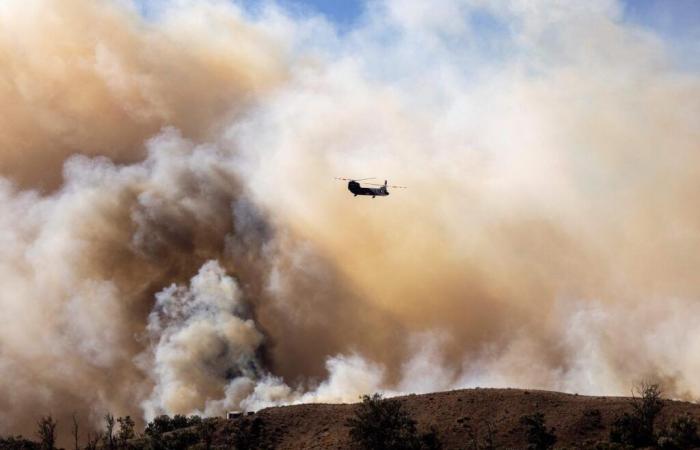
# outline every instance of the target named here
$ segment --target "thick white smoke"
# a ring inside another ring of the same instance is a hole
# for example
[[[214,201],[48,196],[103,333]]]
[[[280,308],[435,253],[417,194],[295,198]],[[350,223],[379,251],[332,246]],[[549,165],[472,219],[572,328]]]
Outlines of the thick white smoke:
[[[217,261],[209,261],[191,281],[189,289],[172,286],[157,294],[155,309],[149,316],[148,333],[156,342],[153,356],[145,361],[153,361],[156,386],[150,398],[143,403],[146,414],[151,417],[168,411],[192,411],[197,409],[202,398],[217,398],[222,395],[227,380],[241,378],[256,380],[261,370],[256,355],[264,337],[256,328],[252,320],[243,318],[248,314],[240,300],[241,294],[234,280],[226,275]]]
[[[700,215],[696,214],[700,139],[700,77],[678,67],[658,35],[625,22],[619,1],[373,1],[357,25],[341,34],[321,18],[291,17],[271,4],[251,16],[229,2],[163,2],[144,20],[133,5],[108,0],[12,1],[0,3],[0,106],[4,119],[0,124],[0,309],[0,433],[31,431],[37,415],[50,411],[65,423],[74,411],[97,420],[106,410],[149,418],[159,413],[204,414],[306,401],[351,401],[368,391],[417,392],[472,386],[524,386],[603,394],[623,394],[640,377],[657,377],[676,397],[697,398],[700,286],[695,273],[700,253]],[[410,186],[383,199],[353,198],[332,177],[375,177]]]

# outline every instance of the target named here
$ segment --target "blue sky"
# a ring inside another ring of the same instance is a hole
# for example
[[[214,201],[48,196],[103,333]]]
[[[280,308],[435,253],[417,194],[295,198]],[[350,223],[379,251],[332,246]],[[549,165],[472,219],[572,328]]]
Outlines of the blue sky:
[[[652,30],[667,43],[672,58],[678,66],[695,71],[700,69],[700,0],[621,0],[623,7],[623,21]],[[341,33],[351,29],[361,18],[368,5],[377,0],[229,0],[243,6],[251,12],[272,1],[282,6],[296,16],[321,14],[337,27]],[[504,30],[499,22],[487,14],[476,14],[472,18],[473,24],[483,37],[483,42],[490,42]],[[134,0],[146,17],[151,14],[158,3],[147,0]],[[497,50],[489,48],[490,53]]]
[[[700,70],[700,9],[700,0],[621,0],[623,7],[623,21],[652,30],[667,43],[672,58],[678,66],[693,71]],[[349,29],[362,15],[367,3],[373,0],[276,0],[281,4],[296,13],[314,12],[324,15],[327,19],[336,24],[341,31]],[[476,28],[487,34],[500,33],[498,23],[488,17],[472,17]],[[249,6],[260,2],[256,0],[241,0]]]
[[[342,26],[346,26],[351,24],[360,16],[363,11],[365,2],[357,0],[280,0],[279,3],[289,8],[294,9],[301,7],[313,10],[322,14],[332,21]]]
[[[652,29],[667,41],[678,43],[690,51],[689,57],[700,57],[698,50],[700,46],[700,0],[625,0],[625,20]]]
[[[693,45],[700,45],[700,0],[621,0],[624,8],[624,20],[654,30],[666,39],[684,41]],[[302,15],[309,13],[319,13],[338,26],[341,30],[349,28],[360,18],[367,5],[374,0],[276,0],[276,2],[295,14]],[[231,0],[252,10],[264,3],[262,0]],[[153,6],[148,0],[135,0],[144,13],[148,15]]]
[[[700,0],[623,0],[624,8],[624,19],[642,26],[653,29],[665,38],[674,39],[681,39],[700,40]],[[323,14],[331,21],[343,27],[351,25],[360,17],[365,7],[365,1],[359,0],[280,0],[279,3],[294,11],[301,11],[308,10]],[[256,0],[244,0],[248,4],[254,4]]]

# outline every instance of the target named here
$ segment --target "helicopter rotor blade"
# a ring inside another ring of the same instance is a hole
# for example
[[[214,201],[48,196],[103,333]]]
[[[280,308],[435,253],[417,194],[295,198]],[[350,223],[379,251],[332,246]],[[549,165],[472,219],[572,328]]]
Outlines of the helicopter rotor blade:
[[[334,178],[338,180],[351,181],[355,181],[357,182],[366,180],[375,179],[375,177],[366,178],[360,179],[353,179],[341,177],[336,177]]]
[[[390,185],[386,185],[386,187],[389,188],[407,188],[406,186]],[[385,185],[383,184],[369,183],[367,183],[365,184],[370,185],[384,187]]]

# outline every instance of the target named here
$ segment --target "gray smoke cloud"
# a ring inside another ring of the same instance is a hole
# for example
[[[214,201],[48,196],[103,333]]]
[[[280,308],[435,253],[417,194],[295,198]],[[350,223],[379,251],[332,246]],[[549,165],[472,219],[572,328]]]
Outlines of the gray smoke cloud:
[[[253,17],[229,2],[165,2],[146,20],[127,1],[9,1],[0,4],[0,103],[4,119],[0,124],[0,299],[0,433],[31,433],[37,416],[51,411],[65,425],[73,411],[95,424],[105,411],[148,419],[160,413],[205,414],[297,402],[352,401],[364,392],[421,392],[471,386],[519,386],[602,394],[623,394],[642,376],[659,378],[674,397],[697,398],[700,286],[694,274],[700,247],[700,217],[697,213],[700,80],[696,73],[678,69],[660,37],[623,21],[620,3],[610,0],[586,2],[385,1],[372,3],[359,24],[342,35],[320,17],[292,17],[270,4]],[[387,178],[410,188],[383,199],[352,198],[332,176]],[[474,15],[489,16],[492,28],[481,28]]]

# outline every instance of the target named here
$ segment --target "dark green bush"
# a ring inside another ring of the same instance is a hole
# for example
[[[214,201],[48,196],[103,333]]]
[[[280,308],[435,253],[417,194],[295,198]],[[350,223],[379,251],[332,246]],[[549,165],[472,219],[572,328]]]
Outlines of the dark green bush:
[[[167,434],[162,438],[168,450],[185,450],[199,442],[199,435],[195,429],[183,429],[181,428]]]
[[[158,435],[152,435],[147,438],[142,447],[147,450],[185,450],[198,443],[199,441],[199,436],[196,430],[188,428],[171,431]]]
[[[377,393],[371,396],[366,395],[362,397],[362,403],[356,408],[354,416],[347,420],[345,425],[350,428],[349,434],[353,442],[365,449],[403,450],[422,449],[441,449],[442,445],[435,429],[423,435],[418,435],[416,423],[404,409],[398,400],[384,399]]]
[[[149,436],[156,436],[172,430],[171,425],[171,420],[169,416],[165,415],[161,415],[156,417],[150,422],[145,427],[144,433]]]
[[[175,430],[183,428],[190,426],[190,422],[187,416],[177,414],[170,419],[170,425],[172,430]]]
[[[143,434],[146,436],[145,447],[148,450],[174,450],[185,449],[196,444],[199,440],[199,432],[198,427],[202,420],[199,416],[192,416],[188,417],[181,415],[175,415],[172,418],[166,415],[162,415],[155,418],[147,424]]]
[[[642,384],[639,389],[640,398],[635,398],[632,404],[634,414],[638,419],[640,423],[642,436],[641,437],[644,441],[644,445],[654,445],[654,423],[656,418],[663,408],[663,401],[661,398],[661,390],[658,384]]]
[[[466,450],[495,450],[495,445],[494,441],[495,437],[495,430],[492,422],[486,420],[482,420],[480,425],[472,425],[471,417],[465,416],[458,419],[457,423],[461,425],[462,431],[466,436]]]
[[[520,417],[520,423],[524,426],[527,438],[528,449],[537,450],[546,450],[553,447],[557,440],[553,428],[547,429],[544,422],[544,415],[540,412],[530,415]]]
[[[598,409],[586,409],[583,413],[580,423],[580,428],[584,431],[589,431],[598,430],[604,428],[602,421],[602,412]]]
[[[256,416],[254,419],[246,418],[239,419],[234,425],[232,439],[235,450],[264,450],[274,448],[274,446],[265,430],[265,424],[262,418]]]
[[[648,384],[644,383],[637,389],[641,397],[634,397],[632,403],[632,413],[625,413],[615,419],[610,432],[610,440],[615,443],[619,443],[631,446],[637,448],[647,447],[656,445],[656,440],[654,432],[654,424],[656,419],[663,408],[663,402],[661,398],[661,390],[657,384]]]
[[[629,445],[635,448],[644,446],[646,441],[642,438],[643,434],[642,429],[641,422],[637,416],[629,413],[624,413],[615,419],[611,427],[610,436],[611,442],[616,443]]]
[[[700,447],[700,437],[698,434],[698,422],[692,417],[688,415],[684,415],[674,419],[669,426],[662,431],[657,441],[657,445],[664,450],[689,449]]]
[[[0,437],[0,449],[5,450],[38,450],[42,447],[39,443],[26,439],[23,436],[19,435],[17,436],[11,436],[4,438]]]
[[[148,436],[152,436],[161,435],[168,432],[189,427],[196,426],[202,421],[201,417],[195,415],[188,417],[181,415],[174,415],[172,418],[166,415],[157,416],[157,417],[147,424],[144,433]]]
[[[210,450],[212,445],[213,440],[216,429],[216,419],[212,418],[208,418],[198,421],[197,428],[200,440],[206,450]]]
[[[440,450],[443,448],[441,440],[439,439],[439,435],[435,427],[431,427],[429,431],[420,436],[420,444],[419,448],[427,450]]]

